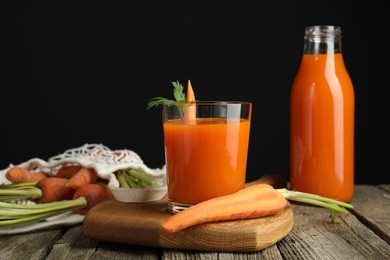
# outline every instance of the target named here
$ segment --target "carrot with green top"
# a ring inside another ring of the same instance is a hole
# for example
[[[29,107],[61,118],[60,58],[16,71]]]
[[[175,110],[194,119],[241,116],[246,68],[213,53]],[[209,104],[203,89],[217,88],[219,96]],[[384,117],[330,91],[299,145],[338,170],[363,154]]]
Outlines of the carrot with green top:
[[[15,184],[2,185],[0,189],[0,201],[6,201],[22,199],[29,199],[39,204],[57,201],[72,199],[74,191],[72,188],[66,187],[67,179],[63,178],[55,177],[49,177],[41,180],[37,182],[30,182]]]
[[[171,216],[163,222],[162,221],[161,226],[167,233],[173,233],[194,225],[209,222],[228,220],[246,219],[250,218],[263,217],[275,214],[283,209],[287,203],[286,199],[270,185],[266,184],[256,184],[245,188],[235,193],[213,198],[199,203]]]
[[[0,226],[12,226],[16,225],[36,222],[51,217],[66,213],[67,212],[74,212],[83,215],[87,214],[90,209],[96,205],[106,200],[109,200],[114,198],[110,189],[106,185],[98,184],[86,184],[74,191],[72,199],[51,202],[39,204],[17,204],[4,202],[0,202]]]
[[[201,202],[171,216],[161,223],[161,227],[168,233],[173,233],[194,225],[209,222],[214,222],[224,220],[230,220],[245,219],[269,216],[275,214],[284,208],[287,200],[290,200],[322,207],[329,209],[332,223],[338,223],[340,214],[347,214],[350,212],[346,209],[352,209],[354,205],[340,201],[313,194],[295,191],[291,191],[284,188],[274,189],[271,185],[265,184],[253,184],[235,193],[214,198]]]
[[[74,191],[73,189],[66,186],[67,182],[67,179],[58,177],[49,177],[51,178],[47,178],[43,179],[36,184],[36,188],[38,188],[42,190],[42,194],[41,198],[35,200],[37,204],[38,203],[46,203],[50,202],[57,201],[72,199],[72,198]]]

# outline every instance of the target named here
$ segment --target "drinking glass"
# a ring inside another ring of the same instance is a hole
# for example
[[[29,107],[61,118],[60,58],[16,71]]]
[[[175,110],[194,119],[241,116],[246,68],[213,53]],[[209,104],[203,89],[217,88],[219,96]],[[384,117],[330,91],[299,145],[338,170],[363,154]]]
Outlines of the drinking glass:
[[[168,208],[172,213],[176,213],[190,206],[215,197],[230,194],[242,189],[245,185],[248,148],[249,143],[252,106],[252,102],[232,101],[198,101],[193,103],[176,103],[169,105],[163,105],[163,128],[168,191]]]

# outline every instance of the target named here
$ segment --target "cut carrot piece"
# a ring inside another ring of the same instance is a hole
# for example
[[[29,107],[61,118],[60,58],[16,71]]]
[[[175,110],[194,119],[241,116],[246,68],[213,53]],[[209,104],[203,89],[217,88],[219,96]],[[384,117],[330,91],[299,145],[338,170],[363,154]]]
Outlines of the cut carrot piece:
[[[186,123],[190,123],[195,124],[196,120],[196,109],[195,100],[196,102],[195,96],[190,80],[188,80],[187,91],[186,96],[186,100],[188,104],[184,112],[184,120]]]
[[[188,80],[187,91],[186,96],[186,100],[189,102],[195,102],[195,96],[190,80]]]
[[[275,189],[270,185],[266,184],[254,184],[256,185],[249,186],[235,193],[218,197],[204,201],[188,208],[171,216],[161,223],[161,227],[168,233],[173,233],[191,226],[203,223],[227,220],[247,219],[252,218],[263,217],[275,214],[286,207],[287,200]]]

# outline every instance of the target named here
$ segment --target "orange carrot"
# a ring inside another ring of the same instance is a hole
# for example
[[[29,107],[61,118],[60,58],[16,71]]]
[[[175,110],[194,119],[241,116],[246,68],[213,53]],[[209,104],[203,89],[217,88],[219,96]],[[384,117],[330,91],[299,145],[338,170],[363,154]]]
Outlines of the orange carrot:
[[[67,187],[69,187],[75,189],[76,189],[86,184],[93,183],[97,182],[98,176],[95,170],[91,168],[81,167],[81,169],[70,178],[67,183]]]
[[[39,181],[35,186],[40,189],[42,190],[42,197],[38,199],[35,200],[35,202],[40,204],[43,203],[66,200],[72,199],[72,198],[74,191],[73,189],[66,186],[68,180],[64,178],[56,177],[49,177],[51,178],[46,178]]]
[[[186,96],[186,100],[190,102],[195,102],[195,96],[190,80],[188,80],[187,91]]]
[[[107,185],[94,183],[90,183],[82,186],[75,190],[74,194],[73,195],[73,200],[75,200],[81,197],[85,198],[87,202],[87,203],[86,207],[80,208],[76,208],[75,207],[74,212],[81,215],[85,215],[89,210],[97,204],[103,201],[107,200],[114,199],[114,197],[111,191],[108,187]]]
[[[42,172],[33,172],[25,168],[17,166],[12,166],[6,173],[6,178],[13,183],[19,183],[36,182],[40,181],[42,179],[49,177],[50,175],[46,173]]]
[[[249,186],[235,193],[218,197],[201,202],[182,211],[171,216],[161,223],[161,227],[168,233],[173,233],[191,226],[203,223],[227,220],[232,220],[254,218],[267,216],[275,214],[281,210],[286,206],[287,200],[275,189],[271,185],[265,184],[254,184],[256,185]]]
[[[191,104],[185,109],[184,114],[184,119],[186,122],[194,124],[196,120],[196,107],[194,103],[196,101],[195,96],[190,80],[188,80],[187,90],[186,97],[186,101]]]
[[[58,170],[58,171],[55,176],[58,177],[65,178],[69,179],[78,172],[81,168],[81,166],[77,165],[73,165],[69,166],[64,166]]]

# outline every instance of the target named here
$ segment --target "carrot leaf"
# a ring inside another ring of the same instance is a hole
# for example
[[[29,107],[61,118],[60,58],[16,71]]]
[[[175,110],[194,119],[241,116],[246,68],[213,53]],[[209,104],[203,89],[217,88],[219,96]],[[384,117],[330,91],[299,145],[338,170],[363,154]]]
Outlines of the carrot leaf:
[[[160,97],[155,97],[150,100],[147,105],[147,109],[149,109],[153,107],[157,107],[157,106],[165,104],[167,105],[171,105],[175,103],[175,101],[167,99],[168,98]]]
[[[176,100],[172,100],[167,98],[161,97],[157,97],[150,99],[150,100],[147,105],[147,109],[161,105],[172,105],[177,102],[185,102],[186,100],[184,92],[184,88],[182,84],[181,84],[177,81],[173,82],[171,82],[174,88],[173,94],[175,99]]]
[[[186,101],[186,98],[184,92],[184,86],[177,81],[175,82],[171,82],[174,87],[174,94],[173,92],[176,101],[178,102],[182,101]]]

